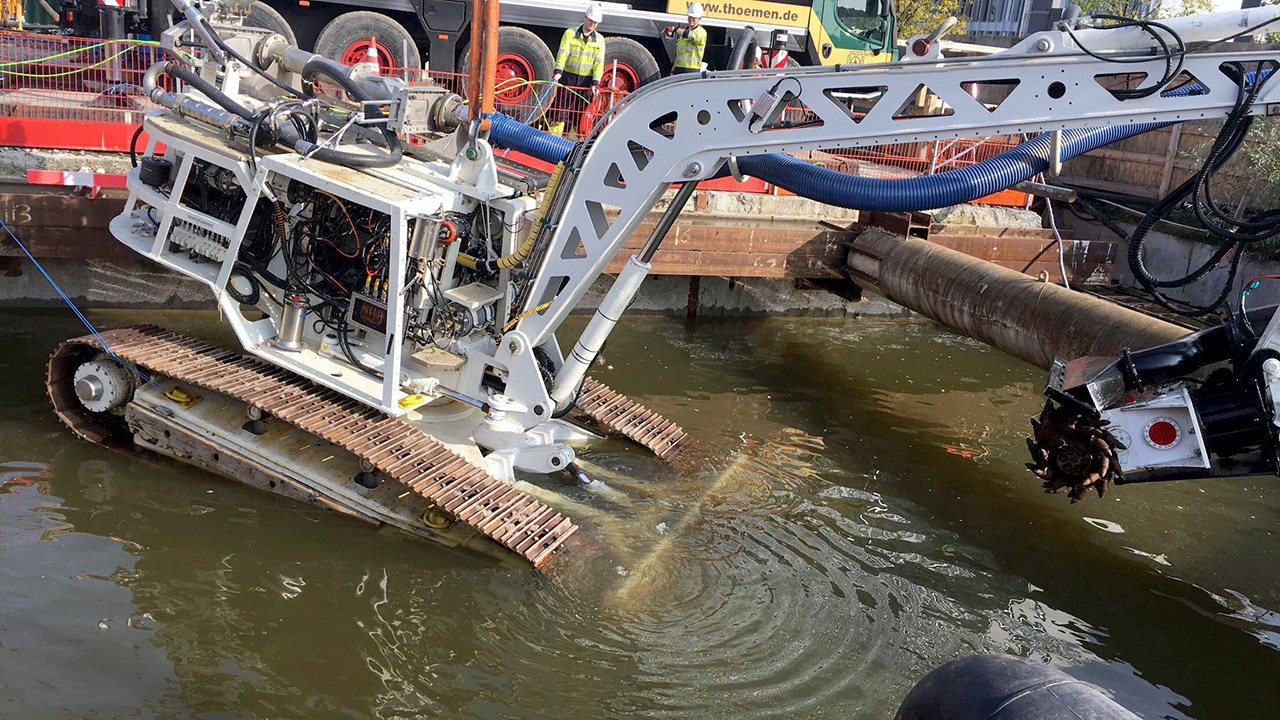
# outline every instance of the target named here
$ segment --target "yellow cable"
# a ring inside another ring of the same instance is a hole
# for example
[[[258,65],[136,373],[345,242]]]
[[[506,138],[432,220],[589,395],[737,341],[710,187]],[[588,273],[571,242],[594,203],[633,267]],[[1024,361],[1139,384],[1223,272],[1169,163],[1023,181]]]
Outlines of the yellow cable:
[[[0,62],[0,67],[6,67],[14,65],[34,65],[98,49],[112,44],[156,46],[161,44],[157,41],[127,40],[111,40],[97,43],[80,48],[38,58]]]
[[[519,314],[507,322],[502,329],[504,333],[508,331],[524,318],[528,316],[542,311],[550,307],[554,302],[554,300],[550,300],[536,307],[530,309]]]
[[[510,269],[524,262],[531,253],[542,233],[545,226],[543,222],[556,188],[564,169],[564,163],[559,163],[549,179],[540,203],[538,216],[527,238],[513,253],[497,260],[495,265],[500,269]],[[477,258],[460,252],[457,258],[458,263],[472,270],[477,269],[480,263]]]
[[[51,78],[64,77],[81,73],[101,66],[129,52],[130,48],[127,48],[95,64],[59,73],[25,73],[14,71],[4,70],[0,70],[0,74],[22,77],[41,78]]]

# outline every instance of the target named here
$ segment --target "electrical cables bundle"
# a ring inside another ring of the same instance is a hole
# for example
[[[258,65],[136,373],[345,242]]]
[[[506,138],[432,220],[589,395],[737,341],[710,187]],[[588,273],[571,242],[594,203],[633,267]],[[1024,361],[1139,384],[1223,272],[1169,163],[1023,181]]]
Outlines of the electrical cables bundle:
[[[1232,291],[1245,247],[1280,235],[1280,209],[1271,209],[1236,219],[1218,202],[1213,193],[1214,176],[1231,158],[1243,143],[1254,120],[1250,112],[1262,90],[1280,69],[1274,61],[1261,61],[1252,73],[1247,73],[1240,63],[1227,63],[1239,87],[1237,100],[1199,171],[1155,205],[1142,219],[1129,237],[1128,261],[1134,276],[1156,301],[1171,311],[1187,316],[1199,316],[1212,313],[1224,304]],[[1153,227],[1166,218],[1170,211],[1188,202],[1197,218],[1208,231],[1224,242],[1200,267],[1180,278],[1163,280],[1151,274],[1144,264],[1144,243]],[[1184,287],[1204,278],[1232,251],[1236,253],[1232,259],[1228,278],[1214,301],[1204,306],[1169,298],[1160,290]],[[1109,220],[1095,212],[1111,229],[1124,237],[1126,233]]]

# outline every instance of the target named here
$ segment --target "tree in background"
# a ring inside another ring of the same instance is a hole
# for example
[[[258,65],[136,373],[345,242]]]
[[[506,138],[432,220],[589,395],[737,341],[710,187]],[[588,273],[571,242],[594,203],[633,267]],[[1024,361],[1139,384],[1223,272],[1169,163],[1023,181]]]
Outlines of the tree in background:
[[[1252,166],[1254,180],[1259,196],[1253,206],[1263,208],[1280,206],[1280,118],[1272,116],[1263,116],[1255,119],[1245,143],[1241,146],[1241,151]],[[1264,43],[1280,44],[1280,29],[1259,38]],[[1279,5],[1280,0],[1264,0],[1263,5]]]
[[[902,41],[916,34],[931,32],[949,17],[954,15],[961,21],[950,33],[959,36],[964,33],[967,17],[960,12],[964,3],[958,0],[944,0],[940,3],[936,0],[896,0],[895,7],[898,24],[898,36]]]
[[[1213,12],[1212,0],[1077,0],[1085,14],[1107,14],[1136,19],[1141,18],[1159,18],[1180,17]]]
[[[898,22],[898,34],[900,39],[905,39],[917,34],[931,32],[950,16],[954,15],[961,21],[951,34],[963,35],[968,18],[962,11],[968,3],[963,0],[896,0],[895,5]],[[1113,0],[1076,0],[1085,14],[1107,14],[1130,18],[1155,17],[1176,17],[1205,13],[1213,11],[1212,0]],[[1280,0],[1268,0],[1263,4],[1278,4]]]
[[[1280,23],[1278,23],[1275,31],[1267,34],[1259,39],[1263,42],[1271,44],[1280,44]],[[1280,5],[1280,0],[1264,0],[1261,5]]]

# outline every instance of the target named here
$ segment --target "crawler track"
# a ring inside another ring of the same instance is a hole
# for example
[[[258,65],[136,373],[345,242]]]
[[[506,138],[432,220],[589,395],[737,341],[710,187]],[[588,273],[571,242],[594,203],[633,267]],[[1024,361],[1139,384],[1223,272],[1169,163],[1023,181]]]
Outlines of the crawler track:
[[[153,326],[138,326],[102,332],[101,336],[113,354],[147,374],[159,374],[249,403],[278,419],[341,447],[372,464],[375,468],[540,568],[579,528],[571,519],[488,473],[418,429],[269,363]],[[114,417],[91,414],[80,404],[74,393],[73,376],[78,363],[104,349],[99,337],[87,336],[63,342],[50,359],[46,386],[58,416],[78,435],[93,442],[111,444],[117,436],[110,427]]]
[[[672,421],[600,383],[588,377],[585,382],[576,406],[595,421],[608,429],[623,435],[648,448],[664,460],[671,456],[688,436],[681,427]]]

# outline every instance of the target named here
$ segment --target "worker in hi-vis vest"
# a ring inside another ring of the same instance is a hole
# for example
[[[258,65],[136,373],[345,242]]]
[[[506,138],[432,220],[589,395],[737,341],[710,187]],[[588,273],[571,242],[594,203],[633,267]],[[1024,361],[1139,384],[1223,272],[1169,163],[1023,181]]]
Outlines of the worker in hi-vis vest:
[[[558,50],[553,81],[558,84],[552,115],[551,132],[559,132],[567,127],[572,134],[577,128],[581,113],[597,94],[604,69],[605,40],[596,29],[603,18],[603,6],[599,3],[593,3],[587,8],[582,25],[564,31]]]
[[[687,6],[688,27],[683,29],[672,26],[665,27],[663,35],[676,38],[676,55],[671,74],[699,72],[703,65],[703,57],[707,43],[707,30],[699,26],[703,15],[703,5],[699,2],[692,2]]]

